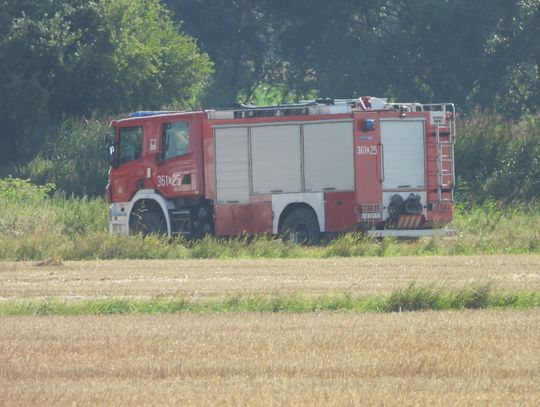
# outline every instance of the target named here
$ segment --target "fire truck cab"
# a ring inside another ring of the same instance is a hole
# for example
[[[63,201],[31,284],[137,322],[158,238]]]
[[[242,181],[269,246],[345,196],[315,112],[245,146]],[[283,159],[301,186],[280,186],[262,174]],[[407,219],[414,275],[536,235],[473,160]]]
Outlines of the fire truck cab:
[[[234,109],[185,112],[137,112],[124,119],[112,122],[113,132],[107,136],[110,168],[107,196],[110,203],[110,232],[115,233],[157,233],[194,238],[207,234],[226,236],[246,234],[283,234],[301,242],[317,243],[322,233],[363,230],[374,236],[404,236],[415,237],[447,232],[438,228],[451,220],[453,213],[455,109],[452,104],[389,103],[384,99],[363,97],[343,100],[322,99],[290,105],[264,106],[241,105]]]

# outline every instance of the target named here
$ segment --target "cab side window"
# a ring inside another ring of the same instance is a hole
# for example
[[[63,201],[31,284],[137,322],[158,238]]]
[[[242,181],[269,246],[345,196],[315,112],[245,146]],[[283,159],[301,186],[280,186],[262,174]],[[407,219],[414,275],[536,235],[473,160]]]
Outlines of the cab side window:
[[[184,155],[189,152],[189,129],[188,122],[174,122],[170,123],[165,123],[163,126],[162,144],[163,158],[167,159]]]
[[[125,127],[119,129],[119,135],[118,158],[120,164],[135,160],[140,159],[142,155],[142,148],[143,130],[140,126],[138,127]]]

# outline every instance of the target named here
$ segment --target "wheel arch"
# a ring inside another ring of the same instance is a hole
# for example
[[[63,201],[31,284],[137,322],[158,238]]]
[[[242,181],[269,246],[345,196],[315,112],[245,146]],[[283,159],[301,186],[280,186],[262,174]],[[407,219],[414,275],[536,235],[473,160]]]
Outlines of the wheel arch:
[[[309,210],[316,220],[319,225],[319,229],[322,230],[318,217],[316,212],[312,206],[304,202],[294,202],[289,204],[284,208],[279,217],[278,226],[278,233],[282,232],[283,223],[290,213],[297,209],[305,209]]]
[[[316,192],[314,193],[299,193],[277,194],[272,195],[273,227],[273,234],[278,234],[283,221],[285,218],[281,216],[287,208],[294,210],[295,206],[290,205],[301,205],[295,207],[298,208],[303,206],[314,212],[316,218],[319,225],[320,232],[325,232],[325,226],[324,193]]]
[[[154,210],[160,210],[165,219],[167,227],[167,234],[171,237],[171,224],[168,210],[173,207],[173,204],[169,202],[164,198],[160,195],[156,193],[152,190],[139,190],[132,199],[131,202],[128,213],[128,234],[130,231],[131,225],[134,214],[134,211],[138,209],[141,205],[146,204],[150,206]]]

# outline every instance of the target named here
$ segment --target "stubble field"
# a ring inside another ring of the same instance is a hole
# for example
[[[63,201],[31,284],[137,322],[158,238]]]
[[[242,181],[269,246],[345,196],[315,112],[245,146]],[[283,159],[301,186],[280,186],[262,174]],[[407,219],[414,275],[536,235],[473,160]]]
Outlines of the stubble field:
[[[60,266],[39,265],[35,262],[0,262],[0,299],[54,297],[73,299],[93,297],[122,296],[150,297],[154,296],[207,298],[235,295],[272,295],[292,293],[315,295],[346,293],[362,295],[369,294],[383,294],[408,286],[411,282],[433,284],[449,287],[461,287],[471,284],[491,284],[494,288],[513,291],[540,290],[540,255],[495,255],[491,256],[456,256],[444,257],[436,256],[416,257],[304,259],[212,260],[131,260],[66,262]]]
[[[534,308],[526,310],[504,309],[398,313],[383,314],[339,312],[282,313],[184,313],[169,315],[30,316],[0,317],[0,405],[378,405],[539,405],[540,397],[540,310]],[[313,296],[344,292],[361,295],[385,294],[414,282],[461,288],[471,283],[490,284],[503,291],[538,291],[540,287],[540,255],[500,256],[255,260],[67,262],[59,266],[38,266],[34,263],[0,263],[0,302],[57,297],[68,302],[86,298],[178,296],[205,299],[234,295],[274,295],[293,292]]]

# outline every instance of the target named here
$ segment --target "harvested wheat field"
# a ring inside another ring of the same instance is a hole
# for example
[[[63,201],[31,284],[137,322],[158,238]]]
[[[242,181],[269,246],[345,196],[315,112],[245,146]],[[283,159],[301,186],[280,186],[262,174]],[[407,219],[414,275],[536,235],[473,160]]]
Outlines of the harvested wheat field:
[[[123,315],[35,316],[0,317],[0,405],[349,405],[540,405],[540,307],[525,309],[499,309],[468,311],[437,311],[398,313],[313,312],[293,313],[211,311],[145,315],[128,313]],[[317,297],[329,294],[386,295],[413,282],[452,288],[484,283],[506,292],[538,292],[540,288],[540,255],[514,255],[506,256],[225,260],[52,262],[48,264],[0,262],[0,305],[10,307],[20,301],[61,301],[68,304],[95,298],[188,298],[194,301],[238,296],[298,294]]]
[[[210,298],[227,296],[260,294],[277,295],[296,293],[319,295],[338,293],[361,294],[383,294],[406,286],[412,282],[435,284],[448,287],[460,287],[470,284],[492,284],[495,289],[518,291],[529,291],[540,290],[540,255],[495,255],[489,256],[358,258],[306,259],[216,260],[198,260],[96,261],[66,262],[56,266],[39,266],[34,263],[0,263],[0,299],[56,297],[73,298],[120,296],[152,297],[157,296]]]
[[[540,314],[537,309],[525,311],[468,311],[379,314],[191,314],[149,316],[33,317],[2,318],[0,335],[0,402],[5,405],[351,405],[507,405],[537,406],[540,402]]]

